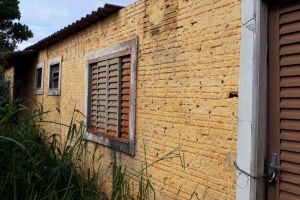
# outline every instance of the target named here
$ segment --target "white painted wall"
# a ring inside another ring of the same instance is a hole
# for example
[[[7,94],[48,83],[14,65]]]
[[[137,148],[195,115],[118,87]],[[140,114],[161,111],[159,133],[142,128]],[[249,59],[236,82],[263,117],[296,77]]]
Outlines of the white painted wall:
[[[266,45],[264,46],[267,38],[265,37],[267,29],[266,27],[260,27],[268,25],[266,20],[267,10],[265,4],[260,0],[241,0],[241,24],[240,71],[239,91],[238,120],[237,151],[237,165],[243,170],[251,174],[256,176],[263,172],[263,168],[255,162],[258,162],[264,155],[258,158],[258,151],[261,151],[261,147],[265,140],[260,140],[259,138],[264,137],[265,131],[260,124],[265,122],[260,122],[261,116],[267,116],[264,114],[260,114],[266,110],[259,110],[261,106],[261,102],[266,100],[266,92],[262,92],[261,85],[262,82],[265,88],[267,81],[265,77],[266,70],[261,70],[261,66],[266,67]],[[257,187],[261,187],[260,183],[256,180],[250,178],[237,170],[236,185],[236,200],[254,200],[263,199],[263,189],[257,189]],[[261,76],[265,79],[261,82]],[[264,71],[264,75],[260,73]],[[264,152],[259,153],[264,154]]]

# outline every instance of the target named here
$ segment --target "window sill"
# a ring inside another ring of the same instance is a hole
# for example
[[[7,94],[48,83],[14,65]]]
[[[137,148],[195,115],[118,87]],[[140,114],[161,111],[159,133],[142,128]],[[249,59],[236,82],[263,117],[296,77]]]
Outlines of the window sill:
[[[43,90],[35,90],[35,95],[43,95]]]
[[[127,141],[125,142],[121,140],[115,139],[114,139],[100,135],[97,135],[89,132],[85,132],[84,137],[83,137],[85,140],[93,142],[110,148],[126,153],[133,156],[135,155],[134,143],[132,143]]]
[[[60,90],[56,89],[49,89],[48,92],[48,96],[60,96]]]

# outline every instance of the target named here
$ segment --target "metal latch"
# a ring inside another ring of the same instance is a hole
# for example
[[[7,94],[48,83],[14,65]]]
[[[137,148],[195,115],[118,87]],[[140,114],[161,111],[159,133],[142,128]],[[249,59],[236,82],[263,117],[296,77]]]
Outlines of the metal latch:
[[[276,175],[279,171],[279,167],[277,165],[278,159],[278,155],[276,153],[272,153],[271,159],[268,170],[268,174],[267,179],[269,183],[275,183],[275,179]]]

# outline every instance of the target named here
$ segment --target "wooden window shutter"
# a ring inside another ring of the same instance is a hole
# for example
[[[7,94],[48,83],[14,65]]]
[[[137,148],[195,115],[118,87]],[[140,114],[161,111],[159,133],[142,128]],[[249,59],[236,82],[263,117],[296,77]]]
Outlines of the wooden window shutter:
[[[129,121],[129,117],[130,83],[130,55],[124,56],[99,62],[91,65],[92,72],[91,85],[91,116],[90,129],[93,133],[98,134],[103,134],[115,138],[119,138],[124,141],[128,140]]]
[[[92,76],[91,80],[92,84],[91,83],[92,88],[91,93],[91,117],[90,128],[93,133],[105,133],[106,131],[106,109],[107,101],[106,103],[107,86],[107,82],[106,78],[108,61],[104,61],[102,62],[96,63],[91,66]]]
[[[108,64],[107,77],[108,77],[107,82],[107,106],[108,104],[106,116],[107,114],[107,134],[112,136],[115,137],[119,137],[120,121],[120,102],[120,75],[119,58],[115,58],[108,61],[109,66]]]
[[[124,56],[126,57],[122,57],[121,61],[122,75],[122,88],[121,109],[121,132],[120,137],[124,139],[128,139],[129,121],[129,108],[130,102],[129,104],[130,96],[130,67],[131,63],[130,60],[130,56]]]
[[[93,53],[88,58],[88,97],[87,112],[87,131],[85,134],[85,139],[122,151],[131,155],[135,155],[135,119],[136,77],[137,53],[137,40],[133,39],[103,50],[99,52]]]

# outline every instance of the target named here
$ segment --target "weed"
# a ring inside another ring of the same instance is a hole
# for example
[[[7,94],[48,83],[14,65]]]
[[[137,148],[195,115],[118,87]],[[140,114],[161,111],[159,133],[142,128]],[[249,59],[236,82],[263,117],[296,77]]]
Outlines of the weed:
[[[75,114],[78,113],[85,117],[80,111],[75,108],[69,124],[58,123],[53,121],[44,121],[43,116],[48,112],[44,112],[42,106],[31,115],[19,117],[19,113],[24,111],[28,112],[22,104],[23,100],[18,99],[12,102],[9,101],[8,92],[4,92],[0,99],[0,199],[15,200],[19,199],[30,200],[75,200],[79,199],[91,200],[95,199],[102,200],[108,199],[106,194],[98,190],[97,182],[101,181],[99,174],[101,167],[101,160],[103,155],[97,153],[97,146],[96,144],[93,152],[89,152],[86,147],[86,143],[83,138],[85,127],[84,123],[75,121]],[[154,161],[148,162],[147,157],[146,144],[144,144],[144,160],[141,166],[141,170],[133,174],[127,174],[126,167],[116,162],[116,153],[110,166],[112,170],[112,191],[110,200],[142,200],[155,199],[156,195],[154,187],[151,182],[150,175],[147,170],[157,163],[176,158],[179,160],[183,168],[185,168],[185,162],[184,155],[181,151],[181,147],[177,147]],[[54,124],[58,126],[67,128],[66,134],[66,138],[62,138],[62,134],[46,134],[42,127],[50,124]],[[92,169],[86,167],[82,161],[86,155],[91,155],[92,161]],[[138,180],[136,189],[132,188],[131,182]],[[196,196],[197,198],[196,188],[191,197]],[[177,191],[176,200],[178,198],[181,188]]]
[[[84,148],[82,136],[84,129],[83,124],[76,125],[73,118],[68,126],[67,137],[63,145],[60,144],[60,136],[55,134],[48,137],[41,128],[41,124],[34,122],[41,119],[42,112],[35,112],[35,114],[27,118],[18,119],[18,113],[26,108],[20,104],[21,99],[10,103],[3,98],[5,97],[0,97],[0,101],[2,105],[0,109],[0,179],[0,199],[46,199],[101,199],[107,199],[105,194],[96,190],[97,173],[93,172],[86,180],[82,178],[82,173],[77,166],[81,159],[82,152]]]

